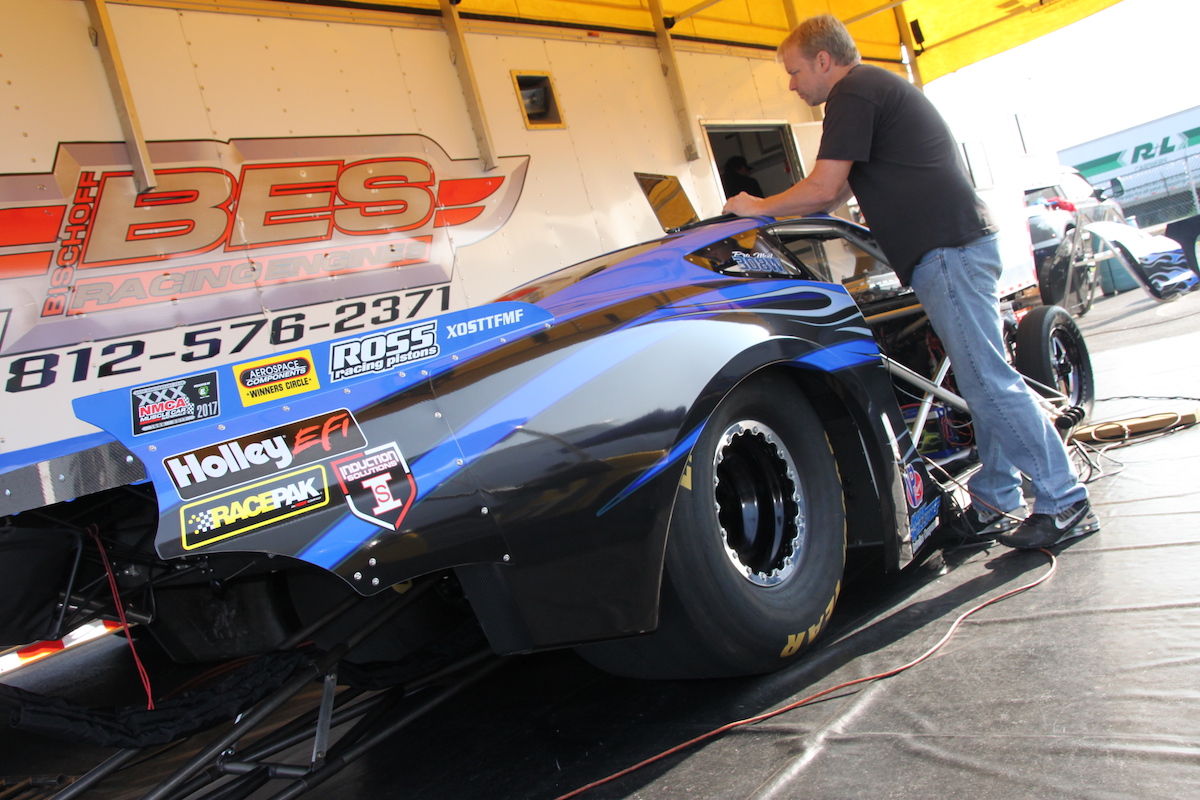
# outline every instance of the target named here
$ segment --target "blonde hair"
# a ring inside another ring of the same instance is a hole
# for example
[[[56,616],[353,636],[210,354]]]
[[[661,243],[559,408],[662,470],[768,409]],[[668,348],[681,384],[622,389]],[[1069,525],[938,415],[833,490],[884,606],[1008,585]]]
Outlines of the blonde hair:
[[[853,39],[843,24],[832,15],[826,14],[809,18],[800,23],[783,41],[777,49],[777,59],[781,60],[785,51],[795,47],[805,59],[812,61],[821,51],[829,54],[835,64],[842,66],[848,66],[860,61],[860,54]]]

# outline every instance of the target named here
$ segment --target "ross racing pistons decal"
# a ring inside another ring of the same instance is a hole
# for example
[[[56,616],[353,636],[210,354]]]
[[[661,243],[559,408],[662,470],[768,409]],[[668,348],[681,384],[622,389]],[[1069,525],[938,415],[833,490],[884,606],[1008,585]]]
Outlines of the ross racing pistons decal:
[[[228,487],[363,448],[367,442],[352,414],[346,409],[339,410],[165,458],[163,465],[183,500],[214,493]]]
[[[397,530],[416,497],[415,480],[397,444],[393,442],[331,462],[351,513],[361,519],[389,530]]]
[[[219,408],[217,373],[210,372],[200,375],[187,377],[134,388],[130,390],[133,432],[135,436],[218,416]]]
[[[278,476],[182,506],[180,512],[182,546],[189,550],[252,531],[327,506],[330,498],[326,469],[322,464]]]
[[[284,355],[279,355],[237,365],[233,369],[242,405],[246,407],[299,394],[320,388],[320,384],[310,350],[305,350]]]
[[[911,463],[905,465],[904,474],[904,488],[906,500],[910,508],[918,508],[922,503],[924,496],[924,483],[920,474]]]
[[[437,320],[430,320],[401,328],[368,335],[331,344],[329,354],[329,379],[334,382],[357,376],[388,371],[405,364],[434,357],[440,353],[437,334]]]

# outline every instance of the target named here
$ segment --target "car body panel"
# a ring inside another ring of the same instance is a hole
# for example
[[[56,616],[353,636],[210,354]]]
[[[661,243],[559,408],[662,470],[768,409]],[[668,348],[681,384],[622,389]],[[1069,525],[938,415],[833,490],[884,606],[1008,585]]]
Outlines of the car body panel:
[[[554,274],[510,294],[535,301],[506,300],[327,343],[74,401],[77,415],[109,432],[143,464],[159,498],[156,552],[163,559],[237,552],[264,553],[297,559],[338,575],[366,595],[436,570],[456,569],[493,643],[504,652],[578,643],[654,629],[670,511],[679,485],[688,480],[689,453],[707,418],[733,387],[764,369],[783,370],[809,391],[824,393],[850,427],[854,447],[844,448],[838,464],[861,494],[851,516],[851,544],[883,544],[888,565],[899,568],[928,551],[941,512],[941,496],[912,445],[871,330],[846,287],[805,277],[761,220],[740,220],[687,231]],[[820,219],[778,226],[792,236],[798,224],[823,236],[851,233],[870,241],[865,228]],[[146,403],[159,415],[190,407],[181,397],[215,404],[206,415],[144,422]]]

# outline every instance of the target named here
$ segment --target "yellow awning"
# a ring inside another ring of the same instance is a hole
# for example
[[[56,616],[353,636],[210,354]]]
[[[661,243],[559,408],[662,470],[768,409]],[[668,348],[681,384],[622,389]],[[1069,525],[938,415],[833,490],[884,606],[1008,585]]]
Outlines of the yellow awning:
[[[665,14],[674,21],[671,36],[775,48],[790,28],[789,21],[827,12],[846,22],[865,59],[901,70],[901,43],[910,23],[918,26],[924,41],[916,45],[916,65],[923,83],[1051,32],[1112,5],[1120,0],[664,0]],[[653,33],[649,0],[461,0],[456,9],[463,18],[481,17]],[[438,0],[373,0],[372,4],[425,9],[438,9]]]
[[[922,78],[926,82],[1054,31],[1115,4],[1118,0],[909,0],[902,5],[907,19],[919,26],[925,43],[917,46],[917,60]]]

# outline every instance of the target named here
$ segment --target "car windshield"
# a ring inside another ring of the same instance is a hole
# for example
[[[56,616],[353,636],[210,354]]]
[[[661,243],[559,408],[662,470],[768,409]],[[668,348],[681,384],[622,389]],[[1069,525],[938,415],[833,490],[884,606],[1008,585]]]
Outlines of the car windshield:
[[[1039,215],[1028,217],[1029,231],[1033,245],[1036,248],[1057,242],[1059,235],[1052,223]]]
[[[664,239],[639,244],[599,256],[556,271],[515,289],[496,299],[495,302],[518,300],[533,303],[597,273],[661,246],[670,240]]]
[[[723,274],[750,277],[773,277],[802,278],[809,277],[796,266],[779,245],[760,230],[754,229],[727,238],[689,254],[685,258],[691,263]]]

